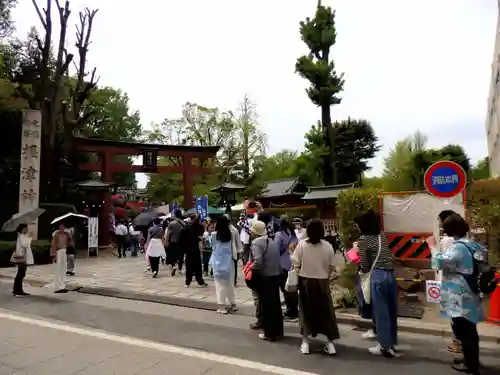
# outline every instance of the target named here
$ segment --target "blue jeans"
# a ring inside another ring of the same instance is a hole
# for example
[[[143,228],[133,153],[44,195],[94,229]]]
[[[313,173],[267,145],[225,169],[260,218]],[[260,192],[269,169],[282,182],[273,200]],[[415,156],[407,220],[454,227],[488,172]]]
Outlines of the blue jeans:
[[[381,269],[374,269],[371,278],[371,295],[373,311],[373,316],[376,326],[377,335],[378,341],[382,348],[387,349],[397,345],[397,283],[393,272]]]

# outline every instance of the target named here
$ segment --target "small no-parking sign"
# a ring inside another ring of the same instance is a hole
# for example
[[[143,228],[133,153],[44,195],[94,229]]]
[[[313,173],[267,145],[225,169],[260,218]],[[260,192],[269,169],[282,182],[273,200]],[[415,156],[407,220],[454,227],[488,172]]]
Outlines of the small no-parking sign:
[[[457,163],[449,161],[438,161],[429,167],[424,176],[424,184],[428,192],[434,196],[440,198],[452,198],[460,194],[466,186],[467,182],[467,176],[463,168]]]
[[[439,303],[441,300],[441,282],[439,281],[431,280],[427,280],[426,283],[426,290],[427,302]]]

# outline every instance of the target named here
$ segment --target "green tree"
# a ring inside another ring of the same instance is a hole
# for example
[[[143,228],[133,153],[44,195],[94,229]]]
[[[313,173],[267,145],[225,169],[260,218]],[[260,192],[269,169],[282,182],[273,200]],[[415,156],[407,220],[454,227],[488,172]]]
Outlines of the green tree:
[[[92,138],[121,141],[131,141],[138,140],[142,134],[142,129],[139,111],[130,109],[129,100],[128,95],[120,90],[109,87],[104,87],[92,90],[89,98],[85,103],[85,109],[86,113],[81,116],[87,116],[82,132],[84,136]],[[114,182],[120,186],[134,186],[136,183],[135,174],[131,172],[120,172],[113,176]],[[116,161],[120,163],[132,164],[131,158],[127,156],[118,156]]]
[[[309,50],[309,55],[305,55],[298,58],[295,67],[299,75],[310,82],[310,86],[306,91],[310,100],[321,109],[322,134],[326,147],[332,152],[322,157],[326,160],[322,163],[323,170],[322,172],[325,185],[338,184],[338,179],[333,151],[336,143],[335,135],[331,125],[331,106],[340,104],[341,100],[338,95],[343,89],[344,82],[343,75],[336,74],[334,62],[330,60],[330,49],[336,42],[335,12],[329,7],[323,6],[319,0],[314,19],[307,18],[300,25],[301,40],[306,44]]]
[[[353,120],[349,119],[347,120],[335,122],[332,126],[336,141],[333,152],[336,162],[336,167],[338,175],[338,183],[341,184],[360,182],[363,174],[370,169],[368,163],[376,154],[381,149],[372,126],[367,120]]]
[[[145,135],[149,141],[171,144],[205,146],[220,145],[220,151],[212,165],[215,173],[210,176],[196,176],[193,195],[207,195],[212,196],[209,191],[210,188],[229,180],[245,184],[244,178],[246,173],[252,173],[253,160],[262,156],[265,150],[265,135],[257,128],[255,106],[245,97],[240,109],[238,117],[231,112],[220,111],[216,108],[210,108],[191,103],[186,103],[183,108],[181,119],[166,119],[160,124],[153,125],[153,129]],[[156,198],[170,196],[174,193],[167,193],[164,186],[171,186],[170,191],[181,194],[174,183],[180,184],[179,177],[152,175],[148,187],[149,194]],[[165,163],[178,165],[180,161],[170,157]]]
[[[478,162],[475,166],[471,168],[471,178],[474,180],[479,180],[486,179],[490,178],[490,172],[489,159],[490,158],[486,157],[482,159],[478,161]]]
[[[0,38],[4,38],[10,36],[16,27],[12,18],[12,10],[14,9],[18,2],[17,0],[0,0]]]
[[[324,171],[325,155],[332,154],[336,161],[337,179],[339,184],[351,183],[360,181],[363,173],[369,170],[368,161],[374,157],[379,150],[378,140],[370,123],[365,120],[349,120],[335,122],[330,126],[332,133],[338,141],[335,143],[335,147],[332,152],[326,144],[323,136],[321,124],[314,125],[306,135],[305,151],[298,159],[295,167],[300,177],[309,184],[317,184],[318,180],[325,180],[321,172]]]
[[[424,177],[425,173],[430,166],[436,162],[446,160],[455,162],[460,165],[461,165],[467,175],[469,174],[470,166],[470,161],[463,148],[459,145],[447,145],[439,149],[430,149],[418,152],[413,157],[410,170],[413,181],[414,190],[422,190],[425,188],[424,183]]]
[[[307,184],[312,186],[322,184],[324,179],[323,180],[324,163],[330,153],[330,149],[325,143],[325,139],[322,124],[318,122],[317,124],[313,125],[309,131],[305,134],[305,140],[304,151],[298,158],[294,166],[296,175]]]
[[[265,155],[266,147],[266,135],[258,129],[256,107],[250,100],[247,95],[245,95],[239,109],[239,115],[237,121],[237,129],[240,134],[240,141],[236,148],[240,150],[240,155],[237,156],[240,160],[240,168],[242,175],[242,181],[246,186],[249,182],[250,175],[252,168],[252,161]]]
[[[237,123],[232,113],[220,111],[216,108],[210,108],[191,103],[186,103],[183,108],[181,119],[165,119],[162,123],[153,125],[152,131],[146,133],[146,138],[150,141],[166,144],[206,146],[220,145],[221,148],[213,165],[215,173],[210,176],[196,176],[193,194],[207,195],[209,188],[221,183],[239,170],[239,162],[238,158],[239,152],[238,146],[240,141]],[[173,175],[162,175],[157,174],[151,175],[147,187],[149,195],[154,198],[169,201],[180,198],[182,190],[181,176]],[[168,158],[160,161],[167,165],[180,165],[181,161],[174,158]]]
[[[410,191],[416,189],[413,173],[413,162],[416,155],[426,150],[427,138],[423,133],[417,130],[414,134],[396,143],[394,147],[390,150],[389,154],[384,160],[384,168],[382,177],[383,181],[383,188],[387,191],[393,192],[404,191]]]
[[[247,190],[245,190],[244,195],[251,197],[258,196],[261,192],[267,181],[283,179],[288,178],[297,177],[297,160],[299,156],[296,151],[288,150],[283,150],[269,157],[262,156],[255,159],[253,163],[253,171],[248,180]]]

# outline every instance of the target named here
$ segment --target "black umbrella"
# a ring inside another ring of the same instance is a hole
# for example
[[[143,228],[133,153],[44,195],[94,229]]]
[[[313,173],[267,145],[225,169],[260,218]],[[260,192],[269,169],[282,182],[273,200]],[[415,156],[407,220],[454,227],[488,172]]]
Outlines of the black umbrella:
[[[135,227],[148,227],[152,224],[153,220],[159,216],[158,213],[153,212],[151,211],[147,211],[149,212],[144,212],[139,214],[133,221],[134,228]]]

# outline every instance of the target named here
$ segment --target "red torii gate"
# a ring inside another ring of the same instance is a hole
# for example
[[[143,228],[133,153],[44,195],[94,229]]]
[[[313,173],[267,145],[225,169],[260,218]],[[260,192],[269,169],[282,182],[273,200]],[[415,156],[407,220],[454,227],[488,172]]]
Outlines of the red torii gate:
[[[112,182],[113,173],[122,172],[147,173],[182,173],[184,204],[185,208],[191,208],[193,204],[193,175],[198,174],[207,174],[212,173],[212,168],[206,166],[207,161],[214,158],[220,146],[191,146],[150,144],[126,141],[114,141],[90,138],[76,137],[74,141],[74,148],[76,152],[99,155],[96,162],[79,164],[78,168],[85,171],[100,172],[102,182]],[[110,226],[109,216],[111,208],[110,196],[108,192],[104,198],[104,204],[101,211],[100,220],[101,233],[106,239]],[[143,165],[131,165],[114,161],[116,155],[137,156],[143,156]],[[177,158],[177,165],[159,166],[157,161],[160,156]]]

